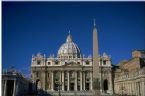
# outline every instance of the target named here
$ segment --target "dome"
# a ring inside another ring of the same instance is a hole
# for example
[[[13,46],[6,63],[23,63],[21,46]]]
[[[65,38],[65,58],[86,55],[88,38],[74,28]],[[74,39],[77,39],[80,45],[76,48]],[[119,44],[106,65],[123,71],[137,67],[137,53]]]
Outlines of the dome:
[[[66,42],[63,44],[62,45],[59,49],[58,52],[58,57],[61,58],[61,57],[66,58],[80,58],[81,54],[80,55],[80,50],[77,45],[73,42],[72,37],[70,34],[67,36]]]

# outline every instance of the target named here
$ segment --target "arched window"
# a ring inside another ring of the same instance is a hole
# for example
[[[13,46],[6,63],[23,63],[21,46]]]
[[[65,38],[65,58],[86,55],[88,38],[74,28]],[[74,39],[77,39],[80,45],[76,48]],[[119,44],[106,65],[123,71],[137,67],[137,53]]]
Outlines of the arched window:
[[[40,79],[37,79],[36,82],[37,89],[41,89],[41,84]]]

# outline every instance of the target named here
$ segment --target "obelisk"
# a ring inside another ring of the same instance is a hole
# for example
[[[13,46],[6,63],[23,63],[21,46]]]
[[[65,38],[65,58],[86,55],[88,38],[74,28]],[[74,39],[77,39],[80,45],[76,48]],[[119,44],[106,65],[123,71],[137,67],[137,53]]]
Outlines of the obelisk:
[[[94,96],[100,96],[100,81],[99,66],[99,62],[98,47],[98,35],[96,27],[95,19],[94,20],[93,36],[93,92]]]

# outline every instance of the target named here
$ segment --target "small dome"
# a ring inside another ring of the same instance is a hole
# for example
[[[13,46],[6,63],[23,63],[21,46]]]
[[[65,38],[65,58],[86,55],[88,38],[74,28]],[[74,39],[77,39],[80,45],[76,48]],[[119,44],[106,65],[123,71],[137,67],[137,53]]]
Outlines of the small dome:
[[[59,48],[58,53],[58,57],[61,57],[59,58],[63,57],[66,58],[64,57],[69,58],[80,58],[81,54],[80,55],[80,50],[77,45],[73,42],[72,37],[70,34],[67,36],[66,43],[62,44],[63,45]]]

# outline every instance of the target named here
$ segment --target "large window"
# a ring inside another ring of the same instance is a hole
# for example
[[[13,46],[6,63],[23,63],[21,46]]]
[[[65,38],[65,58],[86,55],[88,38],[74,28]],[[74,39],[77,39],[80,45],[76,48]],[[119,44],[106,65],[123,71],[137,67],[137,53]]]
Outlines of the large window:
[[[103,59],[103,64],[106,65],[106,61],[104,60]]]
[[[56,60],[55,63],[57,66],[59,62]]]
[[[39,61],[38,59],[37,64],[40,65],[41,63],[40,59]]]
[[[91,63],[88,61],[86,61],[86,65],[89,65]]]
[[[73,78],[74,76],[74,72],[72,70],[70,73],[70,78]]]

